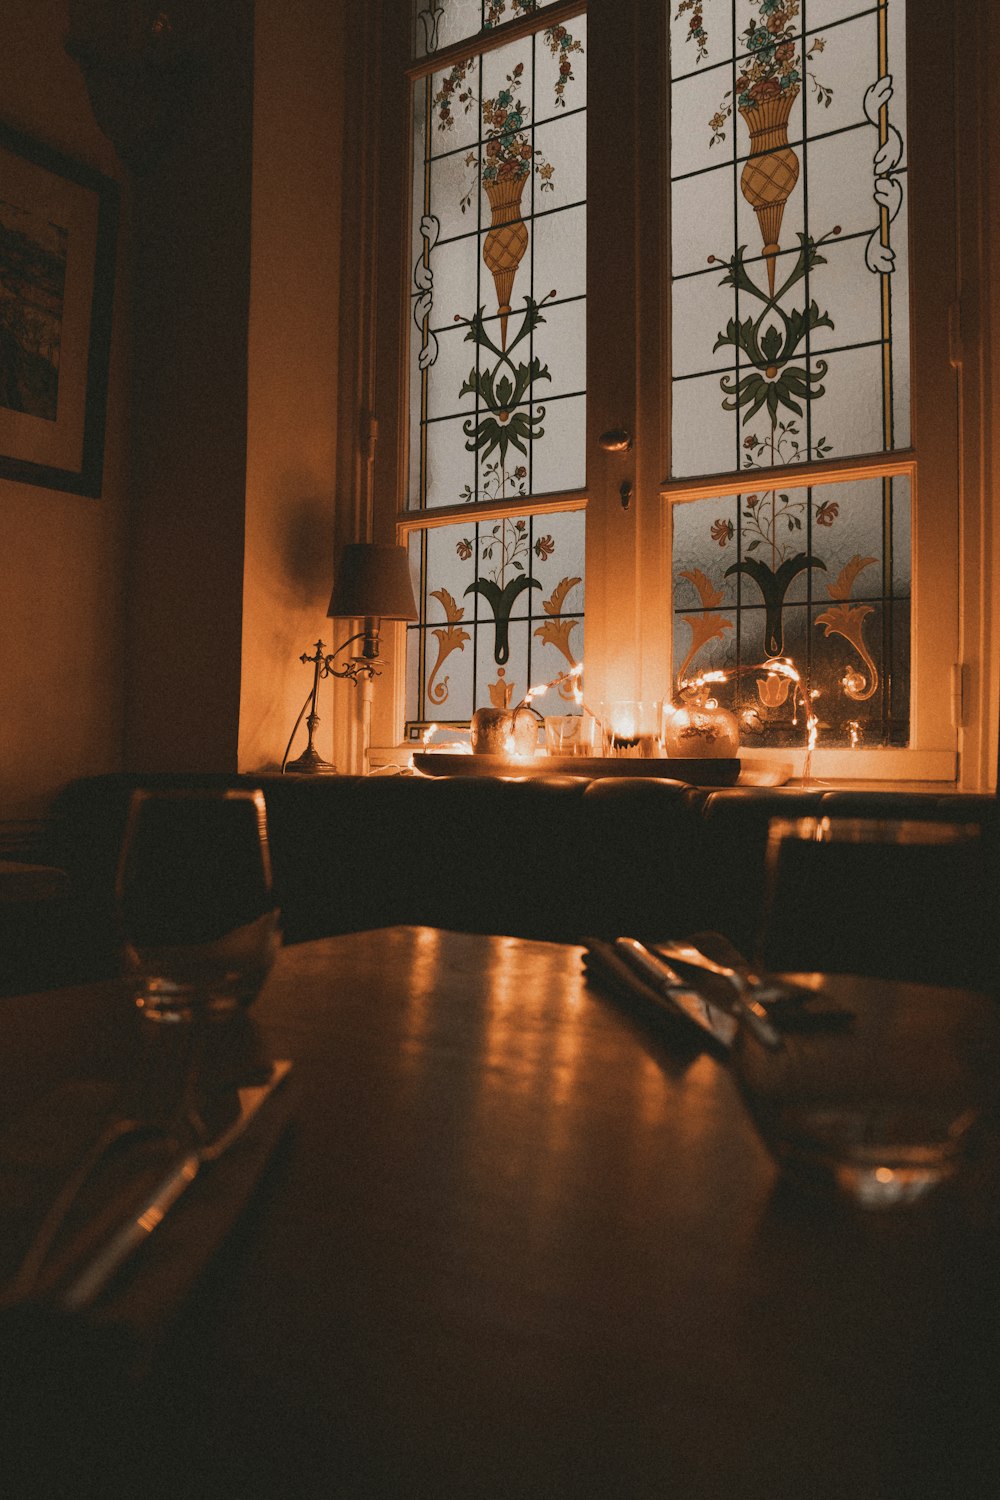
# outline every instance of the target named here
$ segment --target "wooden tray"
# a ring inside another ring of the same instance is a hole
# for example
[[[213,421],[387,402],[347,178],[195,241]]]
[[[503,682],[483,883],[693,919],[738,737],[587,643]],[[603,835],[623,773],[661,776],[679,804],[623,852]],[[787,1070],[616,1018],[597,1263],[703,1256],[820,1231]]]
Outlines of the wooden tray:
[[[551,774],[569,774],[592,778],[605,777],[642,777],[675,779],[693,785],[715,787],[735,785],[739,776],[741,764],[739,758],[652,758],[594,757],[539,755],[529,760],[514,761],[503,755],[456,754],[429,750],[413,752],[414,769],[431,776],[485,776],[534,777]]]

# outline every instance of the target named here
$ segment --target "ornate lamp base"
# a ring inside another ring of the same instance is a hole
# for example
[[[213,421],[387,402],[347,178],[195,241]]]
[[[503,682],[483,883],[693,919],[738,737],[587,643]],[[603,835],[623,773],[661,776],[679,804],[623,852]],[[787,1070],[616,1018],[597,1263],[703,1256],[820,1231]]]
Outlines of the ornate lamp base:
[[[296,760],[290,762],[285,759],[282,763],[282,774],[336,774],[336,766],[322,758],[314,748],[314,735],[319,719],[315,711],[315,699],[318,679],[318,675],[314,673],[314,684],[307,705],[311,702],[313,709],[306,718],[308,740],[306,748]],[[322,646],[321,641],[318,645],[318,651]]]
[[[306,749],[296,760],[288,762],[284,768],[284,773],[307,774],[337,774],[336,766],[322,758],[310,743]]]

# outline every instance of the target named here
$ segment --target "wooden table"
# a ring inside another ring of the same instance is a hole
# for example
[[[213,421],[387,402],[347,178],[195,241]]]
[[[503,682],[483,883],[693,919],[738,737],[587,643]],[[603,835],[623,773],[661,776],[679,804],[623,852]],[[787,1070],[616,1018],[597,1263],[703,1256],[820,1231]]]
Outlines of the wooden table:
[[[684,1051],[585,984],[579,948],[397,927],[284,949],[254,1013],[270,1055],[294,1058],[293,1128],[255,1199],[148,1379],[121,1486],[136,1495],[296,1497],[657,1497],[661,1500],[902,1500],[914,1496],[969,1500],[996,1496],[1000,1457],[995,1406],[1000,1384],[996,1196],[942,1192],[917,1209],[873,1216],[788,1192],[755,1135],[725,1065],[705,1053]],[[96,989],[35,998],[39,1021],[77,1017],[100,995]]]

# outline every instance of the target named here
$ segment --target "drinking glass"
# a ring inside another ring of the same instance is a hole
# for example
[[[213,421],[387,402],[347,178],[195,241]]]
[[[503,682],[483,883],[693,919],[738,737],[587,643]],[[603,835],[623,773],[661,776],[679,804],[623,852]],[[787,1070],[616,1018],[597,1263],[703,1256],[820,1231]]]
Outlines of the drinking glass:
[[[788,1180],[800,1187],[839,1194],[865,1209],[894,1208],[914,1203],[960,1174],[996,1109],[995,1066],[1000,1045],[1000,1016],[991,998],[980,994],[845,977],[828,981],[829,994],[814,1003],[817,1009],[832,1002],[850,1011],[849,1026],[779,1026],[781,1046],[766,1047],[748,1027],[740,1027],[732,1048],[733,1067],[745,1103],[760,1136]]]
[[[546,715],[544,721],[546,749],[550,756],[582,756],[590,753],[590,746],[586,739],[586,728],[584,714]]]
[[[141,790],[133,793],[120,857],[116,888],[126,970],[137,980],[137,1003],[153,1020],[186,1020],[196,1015],[223,1016],[253,1003],[280,946],[279,916],[273,895],[264,798],[260,791],[226,790]]]
[[[779,1047],[768,1049],[742,1028],[734,1047],[734,1067],[745,1101],[762,1138],[786,1173],[798,1181],[839,1189],[863,1207],[881,1208],[914,1202],[959,1172],[994,1089],[990,1076],[998,1046],[998,1013],[991,999],[964,991],[982,887],[982,852],[977,826],[902,820],[810,818],[772,821],[769,832],[764,913],[758,951],[759,969],[796,972],[828,993],[802,1010],[838,1007],[849,1026],[789,1026]]]
[[[984,894],[988,889],[985,852],[977,825],[918,820],[806,817],[770,821],[766,848],[764,904],[757,949],[758,965],[767,969],[845,973],[975,988],[988,970]]]
[[[605,757],[622,758],[654,758],[660,755],[659,737],[661,713],[660,700],[612,700],[599,705],[599,713],[602,729],[602,752]]]

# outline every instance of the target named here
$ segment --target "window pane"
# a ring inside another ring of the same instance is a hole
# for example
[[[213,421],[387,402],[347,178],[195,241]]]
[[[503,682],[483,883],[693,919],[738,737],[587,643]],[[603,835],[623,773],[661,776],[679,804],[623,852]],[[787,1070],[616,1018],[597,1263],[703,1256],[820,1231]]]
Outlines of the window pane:
[[[910,496],[908,479],[886,478],[726,496],[678,504],[673,507],[674,661],[675,680],[722,668],[730,677],[717,696],[739,714],[743,745],[801,747],[805,732],[802,710],[786,679],[767,674],[768,658],[789,657],[800,675],[819,721],[818,747],[905,746],[909,741]]]
[[[673,361],[672,473],[677,477],[896,449],[909,444],[908,271],[904,195],[905,45],[903,0],[869,8],[851,0],[748,0],[714,9],[697,0],[671,0],[672,349]]]
[[[421,622],[408,628],[407,735],[417,738],[429,723],[467,723],[476,707],[517,705],[529,688],[551,682],[583,659],[584,512],[575,511],[500,520],[468,521],[411,534],[409,547]],[[541,713],[561,713],[572,700],[568,682],[561,695],[558,687],[537,701]]]
[[[585,20],[582,16],[427,76],[414,88],[413,275],[410,374],[410,508],[422,509],[582,487],[584,482],[585,308]]]
[[[544,8],[555,0],[413,0],[414,28],[413,48],[415,56],[421,57],[474,35],[482,29],[489,29]]]

